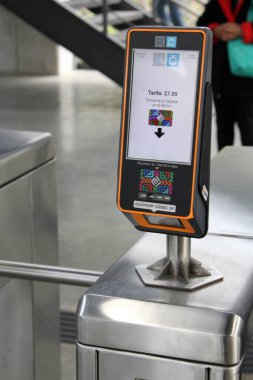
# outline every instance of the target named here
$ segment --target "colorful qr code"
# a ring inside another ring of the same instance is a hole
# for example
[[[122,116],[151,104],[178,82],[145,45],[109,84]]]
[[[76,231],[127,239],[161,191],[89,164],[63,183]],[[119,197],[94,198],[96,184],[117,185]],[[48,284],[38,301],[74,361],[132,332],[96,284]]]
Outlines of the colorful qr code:
[[[174,173],[170,171],[166,171],[147,169],[142,169],[141,168],[140,173],[139,192],[152,193],[168,195],[172,195],[173,193]]]
[[[171,110],[156,110],[153,109],[149,110],[149,119],[148,124],[160,127],[172,127],[173,119],[173,111]]]
[[[154,53],[153,56],[153,66],[165,66],[166,60],[166,53]]]

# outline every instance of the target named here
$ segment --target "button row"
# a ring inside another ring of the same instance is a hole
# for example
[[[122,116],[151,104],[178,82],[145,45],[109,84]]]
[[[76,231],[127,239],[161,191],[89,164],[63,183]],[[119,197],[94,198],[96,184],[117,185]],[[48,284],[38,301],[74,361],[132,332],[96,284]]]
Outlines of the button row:
[[[139,199],[152,200],[154,200],[166,202],[170,202],[171,200],[171,196],[167,195],[159,194],[153,194],[145,193],[141,192],[143,193],[139,193]]]

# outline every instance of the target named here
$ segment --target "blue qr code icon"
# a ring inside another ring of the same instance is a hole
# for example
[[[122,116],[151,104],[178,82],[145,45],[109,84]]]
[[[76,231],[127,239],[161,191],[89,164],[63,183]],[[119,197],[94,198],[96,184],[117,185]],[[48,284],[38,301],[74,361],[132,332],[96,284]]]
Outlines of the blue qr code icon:
[[[166,48],[176,48],[177,44],[177,37],[175,36],[167,36],[166,39]]]
[[[169,67],[178,67],[179,65],[179,54],[177,53],[169,53],[167,54],[167,58],[166,65]]]

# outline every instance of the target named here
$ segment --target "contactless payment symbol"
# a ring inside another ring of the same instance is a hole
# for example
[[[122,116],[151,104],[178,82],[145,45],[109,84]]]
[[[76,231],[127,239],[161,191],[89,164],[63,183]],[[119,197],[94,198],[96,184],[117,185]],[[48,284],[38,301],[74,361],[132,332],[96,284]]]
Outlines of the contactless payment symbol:
[[[167,67],[178,67],[179,65],[179,54],[177,53],[169,53],[168,52],[167,57],[166,63]]]
[[[176,48],[177,44],[177,37],[175,36],[167,36],[166,39],[166,48]]]

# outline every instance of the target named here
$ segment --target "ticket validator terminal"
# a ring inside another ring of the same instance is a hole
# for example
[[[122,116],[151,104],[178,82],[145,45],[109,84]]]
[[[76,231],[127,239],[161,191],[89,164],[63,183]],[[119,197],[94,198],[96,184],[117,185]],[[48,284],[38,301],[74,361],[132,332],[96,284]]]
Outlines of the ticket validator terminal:
[[[77,380],[241,380],[242,362],[253,333],[253,276],[252,261],[253,243],[252,238],[219,233],[208,234],[204,239],[190,239],[203,237],[207,231],[208,221],[211,102],[212,98],[210,84],[212,36],[208,29],[196,28],[136,27],[129,30],[127,37],[125,80],[123,98],[118,180],[118,207],[139,230],[150,232],[145,234],[118,260],[114,263],[80,300],[77,315]],[[251,200],[250,185],[253,180],[252,171],[241,170],[250,159],[248,155],[227,161],[221,152],[218,165],[221,169],[218,176],[212,176],[212,187],[216,196],[212,196],[211,223],[213,228],[216,221],[213,210],[216,206],[216,218],[223,219],[222,208],[216,199],[228,204],[235,221],[237,214],[244,213]],[[238,198],[238,183],[233,180],[235,175],[239,178],[241,197],[245,201],[237,203],[236,214],[232,206]],[[196,258],[207,261],[203,264],[190,256],[190,240]],[[210,262],[222,270],[224,277]],[[228,224],[229,214],[222,222]],[[231,183],[234,195],[231,199]],[[234,230],[234,225],[230,224],[229,228]],[[229,170],[230,176],[224,175]]]
[[[201,238],[207,233],[208,222],[210,159],[211,111],[212,104],[211,77],[212,32],[205,28],[178,28],[174,29],[146,27],[129,29],[127,39],[124,92],[123,97],[118,182],[118,207],[139,230],[168,234],[170,256],[178,256],[176,265],[172,268],[172,257],[163,259],[153,265],[149,266],[147,271],[143,268],[136,268],[146,284],[162,286],[159,280],[170,273],[176,277],[178,270],[188,284],[192,272],[201,277],[213,275],[201,281],[202,284],[220,279],[222,275],[213,268],[213,273],[200,266],[198,262],[186,256],[185,252],[190,250],[190,239],[178,239],[176,248],[174,235]],[[200,285],[199,280],[192,286],[187,285],[188,290]],[[150,277],[152,269],[156,271],[155,281]],[[179,286],[173,281],[174,286]]]

